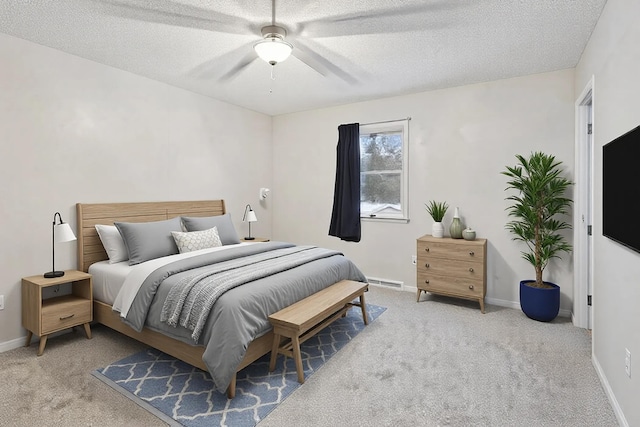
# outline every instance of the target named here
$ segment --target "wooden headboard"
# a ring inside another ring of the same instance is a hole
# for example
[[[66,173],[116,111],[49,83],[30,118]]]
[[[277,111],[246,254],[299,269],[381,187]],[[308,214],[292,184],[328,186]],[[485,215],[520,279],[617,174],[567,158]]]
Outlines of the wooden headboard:
[[[224,200],[206,200],[204,201],[181,201],[159,202],[119,203],[87,204],[77,203],[78,263],[79,270],[86,272],[91,264],[108,258],[95,228],[95,224],[113,225],[114,221],[127,222],[140,222],[159,221],[173,218],[177,216],[189,216],[196,217],[222,215],[226,213]]]

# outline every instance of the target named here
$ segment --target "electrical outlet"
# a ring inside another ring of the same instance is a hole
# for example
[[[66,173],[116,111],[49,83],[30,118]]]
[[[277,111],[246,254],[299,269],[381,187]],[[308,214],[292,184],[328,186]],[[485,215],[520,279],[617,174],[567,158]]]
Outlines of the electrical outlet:
[[[4,310],[4,295],[0,295],[0,310]]]
[[[413,265],[417,265],[417,257],[416,255],[412,255],[412,263]]]
[[[629,350],[627,349],[625,349],[625,371],[628,377],[630,378],[631,376],[630,366],[631,362],[631,354]]]

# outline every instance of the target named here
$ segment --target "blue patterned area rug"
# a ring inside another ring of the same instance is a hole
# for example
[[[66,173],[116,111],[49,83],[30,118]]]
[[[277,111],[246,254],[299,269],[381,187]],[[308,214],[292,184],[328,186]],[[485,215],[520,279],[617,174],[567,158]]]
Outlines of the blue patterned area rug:
[[[299,386],[295,365],[292,359],[279,354],[275,371],[268,372],[270,354],[264,356],[237,374],[236,398],[230,400],[222,393],[215,391],[212,380],[208,372],[203,371],[154,349],[148,349],[93,372],[93,375],[172,426],[254,426],[265,417]],[[349,310],[346,317],[339,319],[302,344],[301,349],[306,380],[365,327],[360,309],[354,308]],[[368,304],[367,309],[370,323],[383,313],[387,308]]]

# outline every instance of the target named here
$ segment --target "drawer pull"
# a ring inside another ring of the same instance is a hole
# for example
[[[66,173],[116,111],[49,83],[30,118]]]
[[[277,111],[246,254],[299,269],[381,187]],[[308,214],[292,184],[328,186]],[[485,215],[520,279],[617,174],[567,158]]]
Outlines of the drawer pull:
[[[474,251],[470,251],[469,254],[470,256],[474,256],[474,254],[475,256]]]
[[[472,290],[474,289],[474,285],[469,285],[469,289]]]
[[[430,249],[428,247],[424,249],[426,250],[424,251],[429,252]]]
[[[474,272],[474,270],[471,266],[471,268],[469,268],[469,272]]]
[[[424,281],[426,282],[424,283],[429,284],[429,280],[428,279]]]
[[[430,266],[429,263],[426,263],[425,266],[427,268],[431,267]]]
[[[60,320],[64,320],[69,319],[73,317],[74,317],[75,314],[71,314],[66,316],[60,317]]]

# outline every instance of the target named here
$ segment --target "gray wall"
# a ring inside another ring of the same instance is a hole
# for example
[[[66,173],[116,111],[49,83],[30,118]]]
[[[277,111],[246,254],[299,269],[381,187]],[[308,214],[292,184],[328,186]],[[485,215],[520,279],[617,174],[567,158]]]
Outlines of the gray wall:
[[[0,312],[0,350],[22,345],[21,311],[20,278],[51,270],[51,226],[56,210],[76,229],[75,203],[177,200],[224,198],[240,233],[247,232],[241,220],[246,202],[253,204],[259,220],[251,229],[255,235],[268,234],[270,227],[269,212],[258,205],[258,189],[271,186],[271,118],[266,116],[15,38],[0,34],[0,160],[0,195],[3,223],[0,241],[0,294],[5,295],[5,309]],[[76,268],[76,247],[74,243],[64,243],[56,247],[56,268]]]
[[[506,165],[515,165],[517,153],[527,155],[536,149],[551,153],[564,162],[569,176],[573,174],[574,116],[573,69],[555,72],[397,97],[275,117],[273,124],[274,175],[273,180],[273,234],[277,239],[316,244],[342,250],[358,264],[367,276],[402,281],[408,287],[415,287],[416,274],[410,258],[416,251],[416,238],[431,232],[432,221],[423,206],[430,200],[447,201],[450,207],[444,220],[446,235],[456,206],[460,208],[463,221],[477,231],[478,237],[488,238],[488,284],[487,301],[518,308],[518,280],[534,278],[533,268],[519,256],[522,246],[512,240],[504,226],[507,221],[505,196],[506,178],[500,174]],[[332,208],[338,124],[354,122],[363,123],[401,118],[411,116],[409,148],[409,223],[362,222],[362,242],[356,244],[343,242],[327,235]],[[545,278],[561,285],[563,313],[568,315],[572,308],[573,280],[570,256],[559,262],[554,262],[547,269]]]
[[[608,142],[640,124],[640,28],[637,19],[640,14],[640,3],[636,0],[609,0],[581,60],[576,69],[575,91],[578,95],[593,76],[594,84],[595,203],[594,210],[594,323],[593,338],[594,364],[604,379],[605,388],[613,395],[614,406],[619,416],[623,413],[629,426],[640,426],[640,362],[640,311],[637,306],[640,301],[640,255],[602,236],[602,146]],[[630,350],[632,355],[632,376],[627,378],[624,368],[625,348]],[[624,189],[632,197],[637,198],[640,192],[638,182],[634,182]],[[630,218],[630,226],[634,226],[635,218]]]

